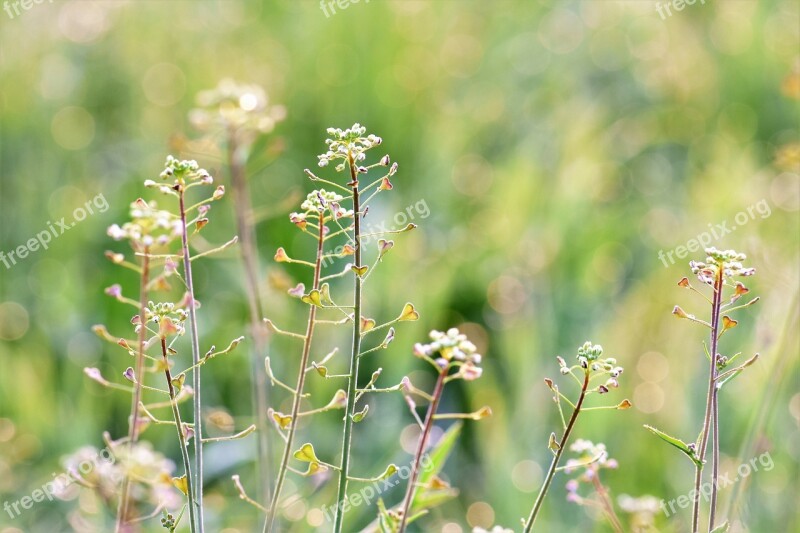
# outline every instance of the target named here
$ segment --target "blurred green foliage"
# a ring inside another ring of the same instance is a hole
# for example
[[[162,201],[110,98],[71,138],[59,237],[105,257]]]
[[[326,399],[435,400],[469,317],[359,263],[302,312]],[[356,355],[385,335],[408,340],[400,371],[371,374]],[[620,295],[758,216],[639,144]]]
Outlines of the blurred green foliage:
[[[422,201],[430,210],[417,231],[400,237],[391,257],[373,276],[365,297],[369,316],[390,318],[412,299],[423,318],[399,330],[390,350],[368,361],[363,375],[383,366],[386,384],[410,374],[424,383],[427,374],[410,349],[432,329],[459,326],[485,353],[483,377],[467,388],[453,385],[442,409],[471,411],[490,404],[495,416],[466,426],[444,473],[461,495],[419,522],[425,530],[454,532],[500,524],[514,529],[529,511],[549,456],[547,438],[559,419],[542,378],[559,376],[555,356],[571,357],[585,339],[600,343],[627,369],[614,396],[634,401],[629,411],[594,413],[579,420],[576,436],[604,442],[620,467],[603,475],[614,496],[649,494],[669,500],[691,490],[692,465],[641,427],[647,423],[689,440],[700,425],[706,379],[701,330],[669,316],[674,303],[701,317],[706,305],[675,285],[698,252],[667,266],[658,257],[723,222],[738,228],[713,244],[746,252],[759,273],[748,284],[763,301],[740,316],[741,326],[726,336],[723,348],[764,357],[722,393],[723,472],[769,450],[776,467],[748,476],[741,526],[755,532],[795,531],[800,453],[797,314],[800,171],[797,152],[800,5],[790,0],[697,2],[662,20],[651,1],[361,1],[326,17],[317,1],[73,1],[36,4],[12,18],[0,13],[0,251],[9,252],[101,192],[109,206],[10,268],[0,265],[0,501],[16,501],[52,478],[66,456],[87,443],[102,448],[101,432],[124,435],[130,398],[86,379],[81,368],[93,365],[116,377],[130,364],[123,352],[96,339],[90,326],[104,322],[115,336],[129,333],[130,312],[102,291],[114,282],[132,288],[137,281],[104,259],[105,249],[120,250],[104,233],[107,226],[127,220],[127,205],[139,196],[154,197],[141,183],[156,176],[167,153],[198,159],[223,184],[228,179],[219,152],[193,149],[187,115],[198,92],[227,77],[260,84],[288,114],[272,135],[258,143],[248,163],[269,317],[300,330],[304,310],[284,292],[301,273],[270,261],[278,245],[296,256],[311,252],[285,216],[312,187],[302,174],[324,150],[324,128],[360,122],[384,139],[385,148],[400,165],[390,203],[377,204],[367,219],[384,220]],[[198,263],[195,273],[203,347],[246,333],[247,311],[236,253]],[[254,487],[251,441],[208,446],[208,522],[212,531],[254,531],[259,513],[238,498],[229,476],[239,472],[246,487]],[[373,399],[369,417],[355,429],[356,472],[411,460],[397,442],[412,420],[400,397]],[[205,372],[205,404],[232,414],[239,428],[251,422],[247,349],[240,349]],[[39,505],[14,520],[0,512],[0,532],[77,530],[77,511],[96,512],[97,501],[85,496]],[[607,525],[565,500],[565,476],[558,476],[540,522],[544,531],[607,531]],[[293,478],[305,500],[288,509],[299,531],[320,520],[314,509],[336,499],[332,482],[318,486]],[[338,456],[340,418],[332,413],[299,432],[314,432],[319,455]],[[222,243],[235,232],[231,199],[216,204],[206,238]],[[270,353],[277,370],[291,376],[298,354],[293,343],[275,338]],[[154,428],[145,435],[177,463],[178,451],[171,428]],[[686,531],[689,511],[656,519],[661,531]],[[374,519],[376,508],[363,506],[347,516],[351,528]],[[337,385],[310,380],[318,399],[332,394]],[[737,224],[734,217],[759,202],[770,207]],[[87,531],[109,530],[107,514],[82,526]],[[399,489],[382,495],[391,503],[402,497]],[[740,459],[740,447],[748,438],[754,446]],[[748,434],[757,423],[764,433]]]

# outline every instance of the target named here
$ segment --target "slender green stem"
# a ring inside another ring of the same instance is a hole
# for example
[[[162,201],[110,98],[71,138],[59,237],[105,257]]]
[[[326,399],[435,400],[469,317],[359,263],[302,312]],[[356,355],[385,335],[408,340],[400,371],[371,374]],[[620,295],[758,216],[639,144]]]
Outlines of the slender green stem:
[[[299,366],[296,387],[293,392],[293,399],[290,424],[286,438],[282,459],[279,468],[275,488],[263,528],[264,533],[272,531],[274,526],[283,485],[291,457],[293,442],[296,430],[305,381],[308,363],[316,321],[317,305],[309,305],[309,312],[306,332],[304,337],[302,354]],[[319,230],[312,290],[320,288],[321,261],[324,251],[324,217],[321,215]]]
[[[785,320],[780,333],[771,351],[771,357],[765,357],[765,360],[774,361],[764,380],[769,386],[764,387],[748,426],[748,430],[744,433],[745,437],[738,454],[740,464],[746,462],[756,454],[758,444],[764,437],[766,429],[775,416],[779,416],[779,410],[775,408],[775,403],[788,382],[795,380],[795,373],[786,370],[796,361],[796,347],[798,343],[798,322],[800,322],[800,293],[797,289],[784,314]],[[728,499],[725,511],[725,515],[730,522],[737,520],[742,511],[744,497],[749,485],[747,477],[735,484]]]
[[[724,270],[720,264],[715,278],[712,308],[711,339],[709,381],[705,414],[698,452],[700,463],[695,466],[694,494],[692,518],[692,533],[697,533],[699,529],[699,511],[703,469],[712,422],[717,425],[715,412],[716,394],[716,359],[718,340],[719,321],[724,275]],[[714,524],[717,484],[716,474],[712,479],[712,502],[709,517],[709,525]],[[716,453],[718,455],[718,443],[715,442]],[[710,526],[709,531],[714,528]]]
[[[136,382],[134,386],[131,410],[131,419],[129,424],[128,447],[129,454],[133,445],[137,442],[139,435],[139,426],[138,422],[139,406],[141,402],[144,362],[145,357],[146,331],[145,319],[148,296],[148,289],[150,272],[149,265],[148,248],[145,246],[140,276],[140,291],[139,312],[140,320],[138,336],[138,348],[135,366]],[[122,532],[127,521],[129,501],[130,483],[130,478],[126,475],[122,483],[116,526],[116,533]]]
[[[176,396],[169,367],[168,354],[166,339],[162,337],[161,340],[162,356],[165,367],[165,375],[168,387],[170,398],[170,402],[177,430],[183,464],[185,470],[189,516],[190,531],[193,533],[196,531],[196,519],[194,506],[191,501],[193,493],[191,468],[187,444],[183,429],[179,407],[175,399]]]
[[[614,508],[614,506],[610,498],[606,489],[600,481],[599,475],[593,475],[592,480],[595,490],[600,498],[605,513],[613,528],[616,533],[624,533],[624,530]]]
[[[270,498],[272,443],[271,434],[268,430],[268,422],[267,407],[269,403],[269,391],[265,369],[262,363],[263,359],[267,354],[268,334],[262,322],[263,313],[260,288],[258,280],[258,256],[249,190],[246,178],[244,165],[239,154],[239,148],[236,131],[232,128],[228,137],[228,147],[229,169],[235,206],[237,233],[241,238],[241,256],[251,324],[250,328],[253,341],[251,352],[251,399],[256,418],[258,452],[256,457],[257,475],[260,482],[257,497],[265,506]]]
[[[357,384],[359,365],[359,354],[361,350],[362,289],[362,278],[355,274],[352,347],[350,365],[350,371],[347,395],[347,408],[345,413],[341,463],[334,528],[334,533],[341,533],[343,522],[343,507],[342,503],[346,497],[350,462],[353,420],[351,416],[355,413]],[[356,164],[352,154],[348,154],[348,159],[351,177],[350,186],[353,192],[353,203],[354,229],[353,237],[355,250],[354,255],[354,265],[357,269],[362,267],[361,233],[361,221],[360,204]]]
[[[558,443],[559,447],[556,451],[542,486],[524,528],[524,533],[530,533],[541,508],[542,504],[556,472],[559,462],[576,422],[586,395],[589,382],[589,372],[587,369],[583,382],[580,395],[562,437]]]
[[[402,507],[399,528],[399,533],[405,532],[415,493],[416,493],[416,484],[419,476],[420,466],[426,448],[430,433],[434,425],[435,416],[444,388],[447,369],[440,369],[431,402],[430,402],[422,431],[412,465],[412,469]]]
[[[195,492],[193,501],[189,503],[197,505],[197,514],[196,523],[198,533],[204,533],[203,502],[203,478],[202,413],[200,368],[195,368],[192,374],[192,383],[194,391],[193,402],[194,429],[195,433],[193,440],[195,452],[194,458]],[[182,185],[179,191],[179,204],[182,229],[182,251],[185,282],[189,298],[189,317],[191,329],[191,344],[193,365],[199,365],[200,361],[199,345],[196,314],[196,302],[193,287],[191,261],[188,242],[188,235],[185,206],[185,192]]]

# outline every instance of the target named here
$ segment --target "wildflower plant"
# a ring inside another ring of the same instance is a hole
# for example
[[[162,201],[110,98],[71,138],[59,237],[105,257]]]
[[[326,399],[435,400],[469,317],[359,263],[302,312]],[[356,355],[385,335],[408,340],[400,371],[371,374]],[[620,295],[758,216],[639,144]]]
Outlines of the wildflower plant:
[[[186,496],[191,531],[203,532],[203,476],[202,445],[206,442],[244,437],[256,428],[251,427],[235,435],[209,439],[203,438],[200,367],[215,357],[229,353],[241,342],[242,337],[232,340],[223,351],[212,346],[201,358],[199,349],[196,310],[200,305],[194,294],[191,265],[194,260],[229,247],[238,240],[233,238],[222,246],[191,255],[190,237],[196,235],[209,223],[208,214],[212,203],[224,198],[224,187],[217,187],[211,195],[187,207],[187,191],[196,187],[213,185],[213,178],[194,161],[178,160],[169,155],[159,181],[147,180],[144,185],[177,199],[177,212],[159,209],[156,204],[140,198],[131,205],[131,221],[121,226],[112,224],[107,233],[114,239],[128,241],[133,253],[132,261],[119,252],[107,252],[106,256],[114,263],[132,270],[140,275],[139,299],[135,300],[124,295],[122,287],[117,283],[106,289],[106,294],[139,310],[130,320],[137,340],[114,337],[105,326],[95,326],[94,330],[102,338],[121,346],[134,360],[134,365],[121,374],[133,387],[106,380],[95,367],[85,369],[86,375],[103,386],[130,391],[133,395],[129,436],[115,441],[108,440],[110,449],[120,458],[130,456],[142,431],[151,425],[173,425],[177,432],[184,474],[171,480]],[[129,508],[131,485],[143,478],[125,473],[121,486],[117,525],[117,531],[127,531],[133,514]],[[177,341],[188,332],[191,340],[191,359],[184,357],[182,371],[173,370],[179,355]],[[154,302],[150,297],[158,291],[170,292],[175,282],[184,290],[179,300]],[[178,404],[192,399],[192,422],[184,422]],[[166,401],[144,402],[144,392],[166,396]],[[171,506],[164,503],[144,518],[152,517]],[[160,418],[158,412],[168,407],[171,411],[171,419]],[[182,511],[177,518],[165,519],[174,529],[182,516]],[[163,375],[163,387],[147,376]],[[189,443],[193,443],[194,461],[190,461]],[[186,375],[192,375],[191,386],[186,383]]]
[[[608,490],[603,484],[600,478],[601,469],[618,469],[618,462],[610,457],[603,442],[595,444],[590,441],[578,438],[570,447],[571,451],[577,454],[578,458],[570,458],[563,467],[566,475],[578,474],[567,482],[566,486],[567,494],[567,500],[580,505],[599,509],[608,520],[615,532],[620,533],[624,531],[616,512]],[[598,499],[581,496],[579,492],[582,483],[592,486]]]
[[[367,417],[368,406],[358,409],[358,401],[368,392],[380,390],[375,387],[381,371],[374,372],[367,385],[359,389],[359,364],[362,357],[387,348],[394,338],[396,322],[417,320],[419,316],[412,303],[406,303],[396,318],[382,324],[366,316],[362,303],[362,287],[395,243],[384,238],[386,234],[401,233],[416,228],[412,223],[399,230],[364,234],[361,221],[369,209],[369,203],[377,194],[394,189],[390,179],[399,168],[386,154],[373,164],[366,164],[367,152],[381,145],[382,138],[367,133],[363,126],[356,124],[350,129],[328,128],[327,151],[318,157],[320,168],[333,162],[336,172],[346,172],[346,182],[325,179],[306,169],[306,176],[323,187],[310,193],[300,206],[300,211],[291,213],[289,219],[299,230],[313,238],[315,252],[312,260],[293,258],[280,246],[273,257],[278,262],[301,265],[311,270],[310,279],[289,290],[289,294],[308,308],[305,333],[298,333],[281,329],[268,319],[264,321],[274,333],[302,341],[295,385],[291,386],[275,376],[268,357],[266,363],[267,375],[273,384],[290,393],[292,400],[291,412],[284,413],[271,409],[269,415],[285,444],[270,505],[264,510],[267,514],[263,531],[275,530],[286,476],[289,470],[308,476],[327,469],[338,474],[338,502],[343,500],[349,481],[373,482],[391,475],[398,470],[392,464],[376,477],[362,478],[351,476],[351,456],[352,426]],[[298,419],[341,407],[345,409],[341,460],[338,465],[318,459],[310,441],[297,448],[294,444]],[[336,348],[317,362],[310,362],[315,331],[318,326],[350,326],[352,337],[348,372],[343,374],[332,374],[326,365],[335,364]],[[323,406],[304,412],[300,410],[301,401],[309,396],[305,391],[307,374],[313,374],[325,379],[342,379],[345,385]],[[345,303],[333,292],[331,283],[351,276],[353,285],[352,300]],[[363,243],[365,237],[378,238],[371,266],[365,262]],[[343,523],[342,506],[337,506],[334,531],[341,532]],[[381,337],[372,347],[363,350],[362,343],[377,334]],[[291,467],[292,458],[307,464],[307,470],[303,472]],[[343,268],[327,273],[338,260],[348,261]],[[238,485],[242,499],[251,500]]]
[[[548,445],[553,457],[541,488],[528,518],[523,524],[525,533],[531,531],[541,509],[544,499],[556,473],[566,467],[559,467],[559,462],[566,447],[581,412],[611,409],[623,410],[632,407],[631,402],[626,399],[614,405],[584,407],[585,400],[591,395],[604,395],[619,386],[618,379],[624,369],[618,365],[615,358],[605,357],[602,346],[587,342],[579,348],[576,357],[577,363],[569,366],[563,358],[557,357],[561,374],[572,378],[581,389],[576,402],[571,401],[551,378],[545,378],[545,383],[554,394],[553,399],[557,406],[562,424],[561,436],[557,437],[555,431],[550,435]],[[567,404],[572,410],[569,420],[565,418],[562,402]]]
[[[702,427],[696,441],[687,443],[650,426],[644,426],[663,440],[682,451],[695,464],[695,476],[693,493],[692,533],[699,532],[699,509],[703,471],[705,466],[708,444],[712,443],[711,451],[712,467],[708,531],[727,530],[727,521],[716,527],[716,514],[719,472],[719,407],[718,394],[722,387],[740,374],[743,370],[757,361],[759,354],[757,353],[740,365],[733,364],[742,352],[724,356],[719,349],[720,338],[729,330],[737,326],[739,322],[731,317],[732,313],[755,304],[760,299],[756,297],[745,303],[740,303],[740,299],[751,291],[735,278],[752,276],[756,269],[743,266],[746,255],[732,250],[722,251],[712,247],[704,249],[707,256],[705,262],[691,261],[688,266],[701,284],[710,287],[710,299],[706,292],[694,287],[686,276],[677,283],[679,287],[690,290],[700,295],[710,306],[710,320],[706,321],[686,312],[679,306],[675,306],[672,313],[678,318],[689,320],[710,330],[709,346],[704,344],[704,350],[709,366],[708,389]]]
[[[272,455],[271,434],[268,430],[268,408],[270,397],[263,361],[268,349],[268,333],[262,321],[264,313],[257,241],[254,215],[246,167],[254,143],[259,137],[273,132],[277,124],[286,117],[284,106],[272,105],[263,87],[252,84],[241,84],[229,79],[222,79],[215,89],[200,92],[196,98],[197,107],[190,112],[189,120],[196,129],[205,134],[206,140],[221,144],[226,160],[229,176],[238,236],[240,237],[240,249],[250,321],[251,349],[251,392],[257,427],[258,452],[256,458],[258,478],[262,480],[260,495],[266,506],[271,480],[270,459]]]
[[[450,487],[437,476],[432,476],[423,483],[418,483],[431,432],[437,420],[458,419],[480,420],[491,415],[490,407],[484,407],[472,413],[439,413],[438,409],[446,385],[454,380],[474,381],[482,375],[481,356],[472,342],[455,327],[444,332],[434,330],[430,332],[431,342],[427,344],[417,343],[414,347],[414,355],[428,363],[435,369],[437,376],[433,391],[429,394],[417,388],[406,377],[402,382],[400,388],[415,419],[421,430],[413,460],[404,498],[398,510],[382,511],[379,518],[382,531],[404,532],[408,524],[425,513],[427,506],[423,502],[428,501],[427,495],[439,492]],[[414,395],[430,402],[423,422],[417,414]],[[422,497],[417,499],[418,490]]]

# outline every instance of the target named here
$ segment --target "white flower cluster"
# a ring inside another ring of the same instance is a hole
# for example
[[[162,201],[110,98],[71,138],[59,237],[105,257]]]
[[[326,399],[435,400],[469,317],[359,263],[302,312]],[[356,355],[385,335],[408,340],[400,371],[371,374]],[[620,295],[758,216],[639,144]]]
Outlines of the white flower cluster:
[[[193,126],[200,131],[209,131],[215,129],[244,129],[262,133],[269,133],[274,130],[277,123],[285,119],[286,113],[284,106],[270,106],[267,95],[263,88],[257,85],[249,84],[240,84],[230,79],[222,79],[215,89],[200,92],[197,97],[197,103],[199,107],[192,110],[189,115],[189,119]]]
[[[158,209],[155,202],[146,203],[143,199],[139,199],[131,204],[130,210],[131,222],[125,223],[121,226],[114,224],[107,229],[107,234],[113,239],[119,241],[125,239],[129,240],[135,245],[150,247],[156,245],[162,246],[167,244],[173,239],[182,236],[182,224],[178,217],[168,211]]]
[[[579,454],[579,458],[570,458],[564,466],[564,471],[568,474],[580,467],[586,467],[585,475],[590,479],[592,475],[596,472],[598,468],[609,468],[614,469],[618,467],[617,461],[609,457],[605,444],[601,443],[594,444],[593,442],[583,439],[578,439],[570,446],[570,450]]]
[[[692,271],[702,283],[713,284],[719,268],[723,268],[723,275],[727,278],[737,276],[752,276],[755,272],[755,268],[747,268],[743,266],[742,261],[746,260],[746,255],[732,250],[725,250],[721,251],[713,247],[704,249],[707,257],[705,262],[695,261],[690,261],[689,265]]]
[[[372,134],[366,135],[366,128],[356,122],[352,127],[344,130],[337,128],[328,128],[327,132],[330,137],[324,141],[328,146],[328,151],[324,154],[318,156],[320,167],[326,167],[331,161],[342,160],[342,163],[336,166],[336,171],[343,171],[347,162],[351,156],[356,163],[363,161],[366,157],[366,151],[382,143],[382,138]]]
[[[656,497],[648,495],[636,498],[626,494],[621,494],[618,499],[619,506],[624,511],[628,513],[649,513],[653,514],[659,512],[660,508],[660,502]]]
[[[301,204],[301,209],[305,211],[310,211],[323,212],[328,207],[330,203],[339,203],[343,198],[342,196],[334,192],[330,192],[323,189],[313,191],[307,195],[307,198]]]
[[[440,357],[443,368],[449,365],[460,366],[459,377],[469,381],[476,379],[482,375],[482,368],[479,367],[482,357],[477,351],[476,346],[455,328],[451,328],[444,332],[434,330],[429,333],[433,342],[426,344],[418,343],[414,344],[414,355],[431,358],[437,353]]]

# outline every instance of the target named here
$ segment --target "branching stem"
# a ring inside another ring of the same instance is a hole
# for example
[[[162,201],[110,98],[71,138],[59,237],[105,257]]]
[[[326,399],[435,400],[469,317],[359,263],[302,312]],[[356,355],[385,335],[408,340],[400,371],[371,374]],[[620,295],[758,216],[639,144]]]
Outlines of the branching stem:
[[[541,508],[542,504],[556,472],[559,462],[575,424],[579,414],[586,395],[589,382],[590,375],[587,369],[583,382],[580,395],[561,438],[558,443],[558,447],[553,458],[542,486],[524,528],[524,533],[530,533]]]

